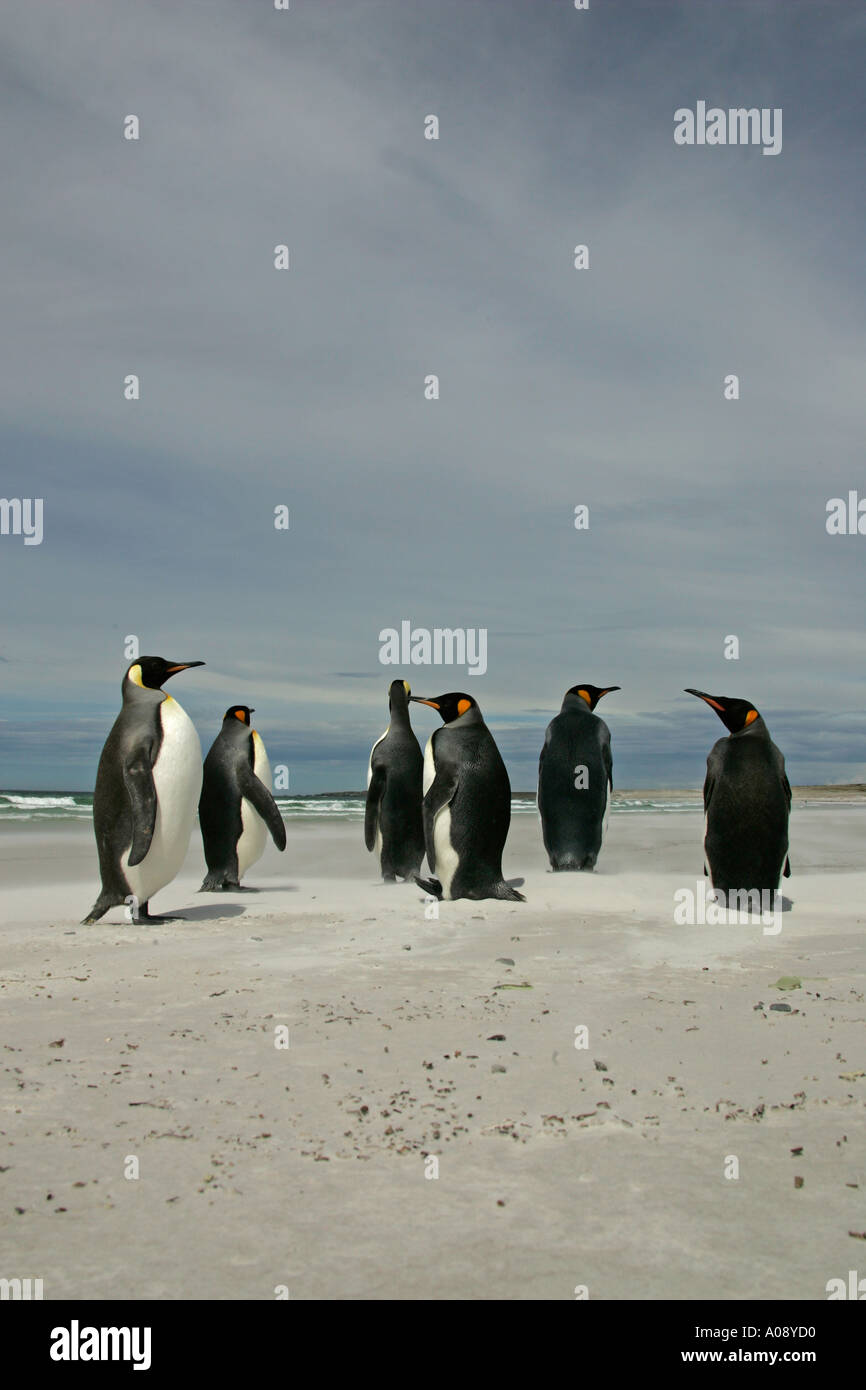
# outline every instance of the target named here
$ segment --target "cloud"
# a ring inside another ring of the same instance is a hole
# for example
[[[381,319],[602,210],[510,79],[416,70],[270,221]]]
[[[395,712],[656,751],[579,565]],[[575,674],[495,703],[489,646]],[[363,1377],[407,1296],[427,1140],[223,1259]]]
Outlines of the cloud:
[[[113,717],[128,633],[147,650],[209,662],[178,694],[206,732],[235,699],[321,761],[309,777],[328,777],[330,755],[363,759],[381,724],[391,675],[427,682],[432,673],[380,666],[378,631],[396,625],[488,627],[489,668],[476,693],[492,725],[555,709],[575,679],[622,684],[610,721],[630,779],[680,779],[700,746],[679,691],[686,685],[748,695],[768,714],[790,709],[786,753],[829,777],[861,756],[853,724],[830,744],[813,736],[835,713],[861,708],[861,538],[826,535],[825,500],[858,485],[864,433],[861,229],[866,209],[849,128],[857,113],[864,20],[854,7],[604,7],[588,12],[487,0],[421,6],[353,1],[276,13],[265,6],[88,3],[86,8],[45,0],[16,14],[2,61],[4,241],[16,274],[4,317],[3,493],[44,497],[45,543],[35,548],[0,537],[5,582],[14,593],[0,710],[8,718],[57,719],[51,758],[73,757],[63,733],[79,720]],[[718,103],[784,106],[784,151],[772,160],[751,149],[675,148],[672,111],[702,95]],[[741,400],[724,401],[721,381],[732,370],[741,376]],[[120,135],[128,111],[141,118],[139,143]],[[140,375],[141,400],[123,401],[123,377]],[[273,270],[273,247],[290,245],[291,271]],[[571,268],[575,243],[590,245],[590,270]],[[427,113],[440,115],[440,141],[422,138]],[[574,505],[590,506],[590,530],[574,531]],[[440,400],[424,401],[423,379],[439,374]],[[723,661],[723,641],[740,636],[740,661]],[[273,529],[276,505],[290,506],[290,530]]]

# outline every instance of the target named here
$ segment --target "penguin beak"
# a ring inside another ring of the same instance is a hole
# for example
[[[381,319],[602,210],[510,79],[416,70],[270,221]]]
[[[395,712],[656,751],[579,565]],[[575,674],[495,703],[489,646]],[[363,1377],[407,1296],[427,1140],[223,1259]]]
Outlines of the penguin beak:
[[[724,706],[711,696],[698,690],[690,688],[685,688],[684,693],[689,693],[703,700],[718,712],[724,712]]]
[[[167,667],[166,674],[166,678],[174,674],[183,670],[206,665],[201,661],[194,661],[190,662],[173,664]]]
[[[616,686],[602,689],[600,693],[600,697],[607,694],[621,689],[621,687]]]
[[[410,696],[410,701],[423,704],[433,708],[438,711],[441,707],[435,701],[421,697]]]

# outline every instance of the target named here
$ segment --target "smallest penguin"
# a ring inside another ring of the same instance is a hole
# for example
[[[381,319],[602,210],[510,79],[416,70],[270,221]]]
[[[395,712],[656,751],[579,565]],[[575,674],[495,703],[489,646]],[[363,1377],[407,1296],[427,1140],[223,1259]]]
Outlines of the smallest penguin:
[[[239,890],[243,874],[263,856],[268,830],[278,850],[286,848],[286,828],[270,789],[271,772],[263,740],[250,725],[251,707],[233,706],[226,711],[221,729],[204,762],[202,791],[199,806],[199,817],[208,872],[199,892]]]

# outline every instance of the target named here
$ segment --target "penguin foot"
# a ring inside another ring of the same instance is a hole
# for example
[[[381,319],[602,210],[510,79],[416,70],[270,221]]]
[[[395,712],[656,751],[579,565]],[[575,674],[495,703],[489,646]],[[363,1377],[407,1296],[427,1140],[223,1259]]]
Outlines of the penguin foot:
[[[503,880],[500,884],[497,885],[496,890],[492,895],[498,899],[525,902],[526,900],[524,895],[516,891],[512,884]],[[524,884],[523,878],[511,881],[514,883]]]
[[[88,914],[82,921],[80,925],[86,925],[93,924],[100,920],[111,907],[120,904],[112,898],[100,895]]]
[[[432,879],[426,880],[415,874],[414,882],[426,893],[442,901],[442,884],[436,879]]]
[[[201,892],[240,891],[240,882],[228,880],[225,876],[218,873],[210,873],[205,878],[199,890]]]

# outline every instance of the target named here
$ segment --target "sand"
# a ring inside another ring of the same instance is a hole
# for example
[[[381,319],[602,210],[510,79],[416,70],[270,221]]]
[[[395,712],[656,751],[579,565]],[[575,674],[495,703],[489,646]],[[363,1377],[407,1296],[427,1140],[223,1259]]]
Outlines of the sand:
[[[760,924],[688,927],[673,923],[673,893],[701,875],[701,812],[617,814],[596,875],[549,875],[534,816],[514,819],[505,872],[525,878],[526,904],[454,902],[429,921],[417,887],[380,885],[356,824],[291,824],[285,856],[270,848],[248,877],[260,892],[200,896],[201,846],[194,842],[182,875],[153,901],[154,910],[182,910],[185,920],[162,926],[127,926],[119,909],[96,927],[78,925],[96,895],[95,853],[87,825],[47,831],[5,826],[1,835],[3,1100],[0,1186],[4,1277],[43,1278],[45,1298],[271,1299],[282,1285],[293,1299],[572,1299],[579,1285],[594,1299],[826,1299],[826,1282],[866,1263],[866,1214],[864,984],[864,806],[795,810],[789,898],[779,935],[765,935]],[[773,987],[785,975],[801,978],[797,990]],[[274,1046],[279,1026],[288,1028],[288,1048]],[[588,1029],[588,1047],[574,1047],[577,1028]]]

